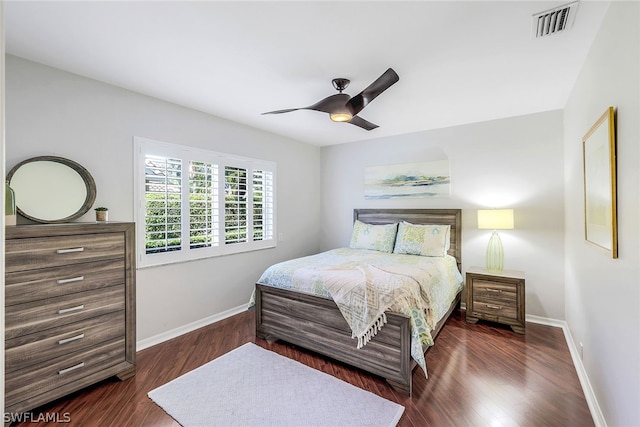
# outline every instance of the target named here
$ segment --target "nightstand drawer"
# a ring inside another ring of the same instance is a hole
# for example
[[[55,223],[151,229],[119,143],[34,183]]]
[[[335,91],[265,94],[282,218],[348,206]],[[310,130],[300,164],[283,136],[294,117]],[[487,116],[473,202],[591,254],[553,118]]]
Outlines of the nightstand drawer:
[[[473,283],[473,299],[476,300],[490,302],[498,302],[512,305],[515,309],[516,299],[516,285],[486,281],[481,279],[476,279]]]
[[[497,321],[497,317],[516,319],[517,315],[516,305],[514,304],[503,305],[498,303],[493,302],[473,301],[472,311],[485,314],[492,316],[496,316],[496,319],[491,319],[487,318],[487,320],[492,320]]]

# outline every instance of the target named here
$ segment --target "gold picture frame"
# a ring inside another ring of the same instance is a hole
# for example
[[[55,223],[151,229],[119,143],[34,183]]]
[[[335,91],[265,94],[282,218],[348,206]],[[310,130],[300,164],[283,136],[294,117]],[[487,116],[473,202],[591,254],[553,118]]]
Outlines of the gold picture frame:
[[[616,176],[616,138],[615,115],[614,107],[610,106],[583,137],[584,204],[585,226],[585,239],[589,242],[604,249],[610,253],[613,258],[618,258],[617,225]]]

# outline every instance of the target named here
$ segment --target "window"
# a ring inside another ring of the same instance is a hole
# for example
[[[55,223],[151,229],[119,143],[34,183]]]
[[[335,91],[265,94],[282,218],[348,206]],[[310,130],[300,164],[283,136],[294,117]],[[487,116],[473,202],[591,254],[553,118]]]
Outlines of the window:
[[[134,141],[135,197],[135,216],[137,220],[138,267],[151,266],[261,249],[276,246],[275,235],[275,163],[266,161],[241,157],[136,137]]]

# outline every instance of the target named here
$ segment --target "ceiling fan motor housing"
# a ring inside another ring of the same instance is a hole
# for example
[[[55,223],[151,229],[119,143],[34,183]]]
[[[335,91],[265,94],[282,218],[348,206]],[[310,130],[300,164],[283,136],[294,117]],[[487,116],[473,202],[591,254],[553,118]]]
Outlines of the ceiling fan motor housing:
[[[350,79],[340,78],[336,78],[332,80],[332,83],[335,89],[337,89],[340,93],[347,88],[350,83]]]

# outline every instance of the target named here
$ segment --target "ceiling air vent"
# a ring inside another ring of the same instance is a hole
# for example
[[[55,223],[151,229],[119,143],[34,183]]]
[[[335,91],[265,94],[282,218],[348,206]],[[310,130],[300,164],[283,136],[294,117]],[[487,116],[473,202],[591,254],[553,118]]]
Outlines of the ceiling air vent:
[[[540,13],[534,14],[532,18],[532,34],[533,38],[538,38],[545,37],[569,30],[573,23],[578,7],[579,2],[575,1]]]

